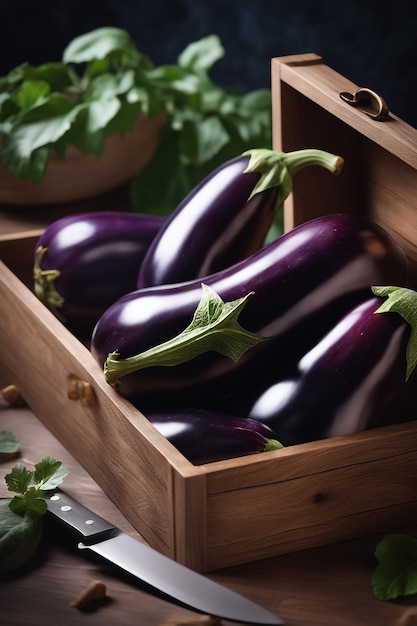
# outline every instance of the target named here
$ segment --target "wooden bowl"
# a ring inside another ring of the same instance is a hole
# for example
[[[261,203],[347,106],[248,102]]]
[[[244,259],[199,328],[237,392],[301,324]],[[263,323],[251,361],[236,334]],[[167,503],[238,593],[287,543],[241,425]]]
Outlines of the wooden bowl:
[[[51,204],[59,204],[86,199],[105,193],[128,182],[145,166],[152,156],[156,148],[162,127],[166,118],[166,113],[162,111],[149,118],[140,115],[134,129],[128,133],[110,135],[106,141],[104,153],[100,156],[82,153],[73,146],[68,146],[65,159],[60,159],[52,151],[46,173],[42,180],[38,183],[14,178],[0,160],[0,204],[25,206]]]

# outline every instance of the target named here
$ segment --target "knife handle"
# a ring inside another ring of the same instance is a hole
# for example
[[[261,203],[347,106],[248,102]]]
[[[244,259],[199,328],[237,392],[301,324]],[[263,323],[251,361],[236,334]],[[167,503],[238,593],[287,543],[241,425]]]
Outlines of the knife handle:
[[[117,528],[101,517],[94,513],[89,509],[61,490],[58,489],[47,494],[45,498],[48,508],[48,512],[54,516],[68,528],[79,536],[86,545],[98,542],[109,538],[119,531]]]

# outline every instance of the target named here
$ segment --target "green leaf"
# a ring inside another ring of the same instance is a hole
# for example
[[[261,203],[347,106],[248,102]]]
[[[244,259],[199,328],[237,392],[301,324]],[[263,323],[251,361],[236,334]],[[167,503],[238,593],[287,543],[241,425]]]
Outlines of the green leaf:
[[[104,100],[97,100],[90,103],[87,113],[86,133],[94,135],[98,130],[103,130],[118,113],[121,105],[119,99],[116,97],[109,97]]]
[[[14,74],[12,72],[13,82],[27,83],[32,82],[41,82],[49,85],[49,92],[59,92],[71,85],[73,76],[69,68],[61,63],[53,62],[37,66],[33,66],[28,64],[21,65]]]
[[[417,363],[417,292],[408,288],[392,286],[372,286],[373,293],[378,296],[387,297],[375,313],[380,313],[395,312],[401,315],[404,319],[411,327],[411,332],[406,351],[406,360],[407,364],[406,377],[406,381],[410,377]]]
[[[5,478],[8,489],[17,494],[11,501],[10,507],[16,514],[23,515],[28,511],[32,511],[37,514],[42,514],[46,512],[46,507],[43,497],[45,491],[56,488],[63,480],[67,474],[67,469],[58,461],[46,455],[40,462],[36,464],[34,470],[29,470],[21,464],[14,466],[11,471]]]
[[[34,481],[39,489],[45,491],[55,489],[58,485],[62,483],[63,479],[67,475],[67,471],[60,461],[57,461],[49,456],[45,456],[39,463],[35,464]]]
[[[135,76],[133,70],[130,70],[119,76],[108,73],[102,74],[93,79],[90,84],[90,92],[92,98],[101,98],[105,103],[109,99],[114,99],[115,97],[126,93],[135,86]]]
[[[95,59],[102,59],[108,56],[112,52],[125,49],[132,46],[131,40],[127,32],[121,29],[114,27],[103,27],[79,36],[72,40],[64,50],[63,55],[63,62],[76,64],[89,62]]]
[[[18,464],[13,467],[10,473],[5,476],[6,483],[9,491],[23,494],[28,490],[29,486],[32,482],[34,477],[34,472],[28,469],[22,464]]]
[[[214,157],[230,139],[230,137],[221,120],[215,116],[210,116],[203,120],[197,125],[193,123],[185,125],[179,137],[179,146],[183,164],[195,164],[199,166]]]
[[[49,84],[47,82],[39,80],[33,80],[30,82],[24,82],[20,90],[16,95],[14,99],[19,108],[24,110],[30,108],[49,94],[50,90]]]
[[[5,430],[0,430],[0,453],[12,454],[18,452],[20,448],[20,444],[18,439],[12,432]]]
[[[10,499],[4,499],[0,501],[0,572],[7,573],[15,570],[29,560],[35,553],[39,545],[42,533],[43,521],[42,516],[28,512],[21,516],[14,513],[10,508]]]
[[[208,351],[213,350],[236,361],[247,351],[264,339],[260,336],[245,329],[236,321],[252,292],[243,297],[231,302],[225,302],[207,285],[202,283],[202,296],[190,324],[177,336],[142,353],[128,358],[120,359],[117,351],[108,355],[104,367],[104,372],[107,382],[114,383],[121,377],[133,372],[146,368],[156,366],[174,366],[188,361]]]
[[[10,473],[4,477],[9,490],[18,494],[14,498],[0,501],[0,572],[9,572],[19,567],[32,557],[39,545],[43,524],[42,519],[47,510],[47,505],[44,497],[45,491],[56,488],[63,480],[68,472],[61,462],[47,456],[36,464],[33,471],[20,464],[13,467]]]
[[[204,72],[211,68],[213,64],[223,57],[225,53],[225,51],[218,36],[214,35],[210,35],[188,45],[178,57],[178,65],[189,70],[197,72],[203,71]]]
[[[374,594],[379,600],[392,600],[401,596],[413,595],[417,593],[417,539],[401,534],[387,535],[377,546],[375,551],[375,555],[379,562],[372,575],[372,586]]]
[[[79,113],[86,105],[81,104],[75,107],[64,98],[51,96],[48,100],[36,107],[29,110],[23,118],[17,122],[11,133],[0,143],[0,156],[16,178],[28,178],[32,180],[40,180],[46,168],[50,146],[61,139],[68,131]],[[37,154],[38,149],[43,150]]]

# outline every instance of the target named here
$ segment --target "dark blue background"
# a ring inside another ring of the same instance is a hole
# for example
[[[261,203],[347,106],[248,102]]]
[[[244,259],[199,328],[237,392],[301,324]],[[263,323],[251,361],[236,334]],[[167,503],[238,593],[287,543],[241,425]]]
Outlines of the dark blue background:
[[[212,72],[212,76],[221,86],[234,85],[245,91],[270,86],[270,58],[277,56],[313,52],[322,56],[327,64],[359,85],[374,89],[386,99],[392,112],[417,128],[417,25],[412,1],[396,0],[388,5],[372,0],[362,0],[346,2],[311,0],[130,0],[11,0],[7,3],[3,0],[0,12],[0,75],[4,74],[17,64],[26,61],[36,64],[60,59],[62,51],[72,38],[100,26],[118,26],[128,31],[141,51],[146,52],[157,64],[175,62],[178,54],[189,43],[209,34],[218,34],[227,52]]]

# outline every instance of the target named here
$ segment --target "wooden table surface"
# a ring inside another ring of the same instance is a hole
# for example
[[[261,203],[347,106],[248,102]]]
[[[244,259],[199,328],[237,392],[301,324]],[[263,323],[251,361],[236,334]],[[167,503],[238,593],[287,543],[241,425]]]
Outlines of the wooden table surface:
[[[374,548],[383,535],[375,535],[229,568],[207,574],[209,578],[247,596],[281,617],[287,626],[417,626],[417,596],[404,598],[391,602],[381,602],[372,595],[371,576],[375,565]],[[133,584],[110,566],[89,558],[75,546],[60,538],[47,524],[38,555],[34,562],[18,574],[0,580],[0,624],[7,626],[95,626],[152,626],[193,624],[191,620],[201,619],[198,614],[170,603]],[[133,536],[143,540],[95,482],[27,407],[13,408],[0,398],[0,429],[12,430],[21,442],[21,459],[0,462],[0,497],[9,497],[4,478],[17,461],[30,465],[48,454],[62,461],[70,471],[64,484],[66,491]],[[0,210],[0,234],[41,227],[55,215],[49,211],[44,215]],[[101,580],[107,586],[107,601],[93,612],[81,612],[70,604],[93,580]],[[401,531],[417,537],[417,527]],[[232,623],[222,620],[225,626]]]

